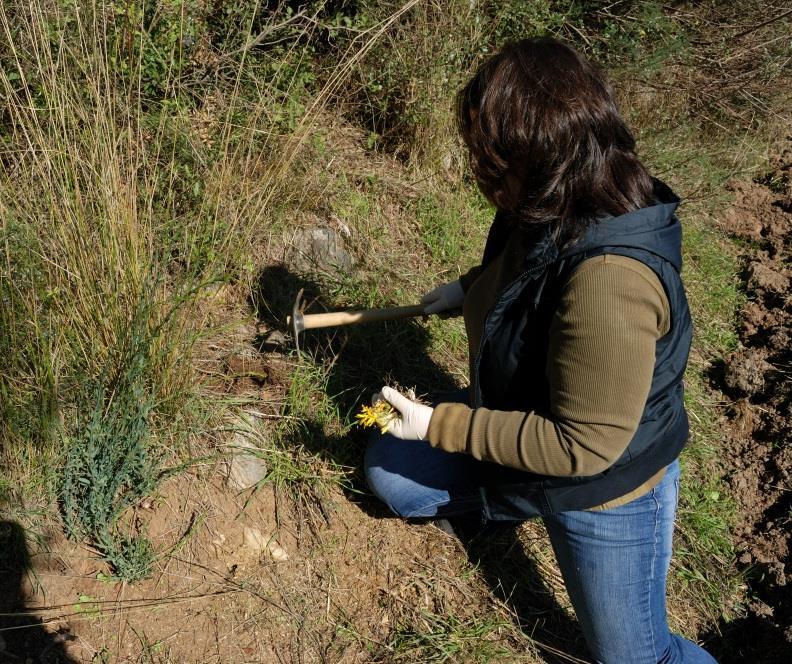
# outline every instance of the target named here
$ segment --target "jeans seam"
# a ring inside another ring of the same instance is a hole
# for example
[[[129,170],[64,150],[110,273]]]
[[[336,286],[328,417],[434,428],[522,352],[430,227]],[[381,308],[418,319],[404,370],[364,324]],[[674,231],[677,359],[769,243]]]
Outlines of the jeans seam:
[[[657,488],[652,488],[652,495],[655,505],[653,543],[652,556],[650,572],[650,577],[655,583],[656,567],[657,559],[658,537],[660,506],[660,502],[657,496]],[[655,642],[655,617],[653,613],[652,601],[651,600],[652,593],[648,593],[648,609],[647,613],[650,619],[650,635],[653,657],[653,661],[658,662],[658,655]]]

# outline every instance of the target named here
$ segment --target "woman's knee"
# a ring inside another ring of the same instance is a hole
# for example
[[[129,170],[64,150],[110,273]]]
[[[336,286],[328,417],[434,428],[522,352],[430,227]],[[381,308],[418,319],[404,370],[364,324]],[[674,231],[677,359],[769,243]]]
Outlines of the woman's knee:
[[[370,438],[364,455],[364,472],[366,481],[371,491],[398,516],[404,516],[402,498],[405,492],[407,480],[397,473],[390,471],[391,463],[389,463],[395,453],[395,449],[388,436],[376,434]]]
[[[369,440],[364,459],[364,471],[366,480],[371,491],[390,508],[393,513],[402,517],[434,517],[439,506],[449,502],[449,493],[443,482],[434,482],[439,473],[432,472],[432,461],[438,454],[424,441],[402,441],[386,434],[382,435],[376,434]]]

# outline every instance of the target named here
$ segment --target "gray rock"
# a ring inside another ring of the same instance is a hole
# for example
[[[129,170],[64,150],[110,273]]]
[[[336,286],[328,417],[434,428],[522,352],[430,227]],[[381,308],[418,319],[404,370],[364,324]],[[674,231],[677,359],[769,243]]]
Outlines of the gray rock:
[[[294,269],[306,272],[347,270],[354,265],[354,259],[344,246],[343,238],[334,230],[326,227],[315,227],[296,231],[292,240],[292,250],[290,254],[290,264]]]
[[[255,454],[260,448],[255,442],[258,435],[256,430],[260,419],[249,413],[242,413],[236,423],[237,429],[228,444],[232,456],[229,463],[228,484],[233,488],[240,491],[248,489],[256,485],[266,477],[267,469],[265,461]]]

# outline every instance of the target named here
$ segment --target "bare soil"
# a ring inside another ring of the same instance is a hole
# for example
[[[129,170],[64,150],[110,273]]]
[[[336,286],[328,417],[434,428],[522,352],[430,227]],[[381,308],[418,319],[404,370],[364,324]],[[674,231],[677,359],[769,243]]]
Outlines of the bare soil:
[[[716,384],[733,400],[725,415],[725,459],[733,498],[737,503],[738,520],[734,532],[740,562],[746,573],[751,597],[748,616],[724,627],[727,645],[721,658],[725,662],[788,662],[792,648],[792,570],[790,555],[792,531],[792,446],[788,445],[792,432],[792,385],[789,378],[792,371],[792,295],[789,290],[792,250],[792,142],[789,138],[772,161],[769,173],[752,181],[731,183],[736,200],[723,221],[724,229],[741,242],[744,286],[747,300],[743,309],[740,336],[743,347],[726,358]]]
[[[54,526],[41,549],[32,553],[32,574],[24,583],[27,610],[44,626],[32,636],[23,631],[5,636],[0,662],[25,661],[22,655],[36,655],[41,662],[357,662],[392,661],[392,642],[396,634],[424,629],[434,615],[472,623],[479,615],[508,618],[509,612],[493,598],[486,585],[473,572],[459,542],[431,525],[412,525],[370,513],[333,483],[315,493],[293,493],[268,485],[260,490],[238,493],[228,487],[222,462],[178,476],[165,483],[154,498],[138,506],[131,518],[163,554],[150,579],[131,585],[118,582],[98,557],[86,547],[66,541]],[[507,627],[486,636],[512,654],[526,651],[528,643],[516,643]]]

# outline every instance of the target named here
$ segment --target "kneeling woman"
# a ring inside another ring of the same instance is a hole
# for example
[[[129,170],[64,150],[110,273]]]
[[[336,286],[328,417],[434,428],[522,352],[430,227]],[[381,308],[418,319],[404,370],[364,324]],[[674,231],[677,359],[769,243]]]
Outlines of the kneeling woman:
[[[481,263],[457,281],[438,287],[424,297],[427,314],[462,308],[469,342],[471,384],[467,403],[442,403],[431,409],[385,387],[381,395],[401,413],[386,434],[373,440],[366,454],[366,476],[373,492],[402,517],[480,516],[486,521],[543,518],[590,652],[599,663],[714,662],[704,650],[667,629],[665,595],[679,482],[678,456],[688,436],[682,381],[691,339],[691,322],[681,278],[681,231],[675,212],[679,199],[662,183],[650,177],[634,152],[634,139],[618,113],[611,90],[598,70],[571,48],[554,40],[538,39],[512,44],[484,63],[458,97],[458,121],[480,189],[497,208]]]

